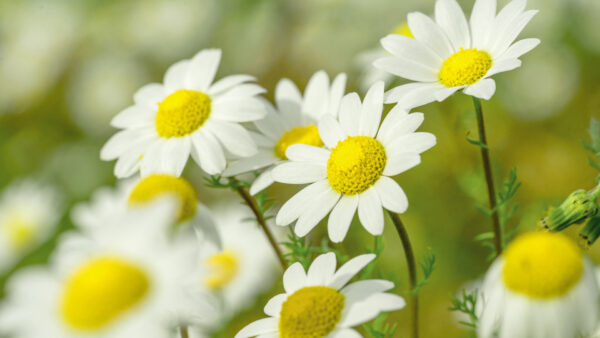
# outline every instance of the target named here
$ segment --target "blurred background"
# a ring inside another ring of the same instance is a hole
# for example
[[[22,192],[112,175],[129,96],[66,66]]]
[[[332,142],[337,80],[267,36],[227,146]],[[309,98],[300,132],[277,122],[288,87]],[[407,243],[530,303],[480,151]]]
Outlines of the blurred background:
[[[202,48],[213,47],[224,49],[218,76],[245,72],[255,76],[271,95],[277,80],[288,76],[302,88],[313,73],[323,68],[331,76],[344,71],[350,76],[347,91],[362,91],[376,76],[368,66],[369,55],[381,52],[378,40],[404,21],[410,11],[433,12],[434,0],[99,0],[78,1],[0,0],[0,186],[3,190],[14,181],[31,178],[54,187],[60,193],[62,218],[50,239],[29,250],[2,274],[0,287],[19,267],[45,263],[59,233],[72,227],[68,211],[75,202],[87,200],[96,188],[116,183],[111,171],[114,164],[99,161],[99,149],[115,131],[108,125],[112,117],[132,103],[132,94],[145,83],[161,81],[166,68],[173,62],[190,57]],[[520,206],[509,227],[520,225],[519,232],[533,229],[549,207],[557,204],[576,188],[592,189],[597,171],[588,165],[581,139],[586,138],[590,117],[600,117],[600,29],[600,3],[596,0],[530,0],[527,7],[541,10],[520,37],[539,37],[543,43],[524,57],[521,69],[497,76],[497,94],[483,106],[497,187],[514,167],[522,184],[513,201]],[[428,284],[421,290],[421,325],[424,337],[471,337],[473,333],[457,324],[450,310],[450,294],[481,277],[487,268],[489,251],[473,238],[490,229],[490,220],[475,207],[487,202],[478,148],[465,141],[477,135],[471,99],[459,93],[442,103],[434,103],[416,110],[425,112],[426,120],[420,130],[435,133],[439,144],[424,154],[422,164],[397,178],[412,203],[403,217],[419,257],[430,252],[437,256],[436,268]],[[406,265],[398,236],[388,223],[384,236],[385,249],[377,273],[397,281],[396,292],[404,295],[407,288]],[[230,337],[249,322],[261,317],[265,301],[282,287],[278,281],[275,287],[212,336]],[[355,223],[342,249],[354,256],[373,246],[373,238]],[[209,204],[236,197],[226,192],[216,192],[204,187],[200,170],[189,164],[185,175],[199,187],[201,199]],[[395,312],[387,321],[399,325],[396,337],[407,335],[409,310]],[[275,185],[269,193],[280,202],[294,194],[294,188]],[[594,245],[588,253],[600,264],[600,245]],[[459,1],[468,14],[474,1]],[[323,233],[312,233],[311,242],[318,244]]]

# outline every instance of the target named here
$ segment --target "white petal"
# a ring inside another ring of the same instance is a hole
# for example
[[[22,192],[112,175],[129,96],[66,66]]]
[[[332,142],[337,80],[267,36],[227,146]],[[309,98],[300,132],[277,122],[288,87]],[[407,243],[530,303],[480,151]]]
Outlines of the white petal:
[[[223,173],[223,176],[228,177],[234,176],[238,175],[242,173],[251,172],[265,167],[273,164],[279,161],[271,151],[260,151],[255,155],[247,158],[243,158],[233,162],[229,164]]]
[[[380,311],[388,312],[389,311],[395,311],[404,308],[406,305],[406,301],[400,296],[395,294],[387,293],[378,293],[369,297],[369,302],[378,306]]]
[[[535,10],[530,10],[520,15],[515,19],[505,28],[503,32],[497,32],[500,34],[496,37],[496,41],[494,45],[491,49],[491,54],[495,56],[503,54],[506,50],[514,41],[521,32],[533,17],[539,11]]]
[[[242,74],[237,75],[233,75],[225,77],[221,79],[216,82],[208,89],[207,93],[212,96],[228,90],[233,87],[245,82],[253,81],[257,80],[253,76]]]
[[[225,121],[221,121],[214,119],[210,119],[205,126],[207,131],[210,131],[220,142],[224,147],[226,149],[233,154],[242,157],[247,157],[255,155],[257,152],[257,147],[247,130],[240,125],[239,124]]]
[[[440,56],[444,60],[451,55],[454,51],[447,37],[440,27],[430,18],[422,13],[418,12],[408,13],[407,19],[410,31],[417,40],[430,48]]]
[[[361,102],[359,97],[357,93],[351,93],[346,95],[345,95],[341,101],[340,107],[339,118],[339,122],[342,128],[347,135],[352,136],[358,136],[361,110]]]
[[[119,113],[111,120],[110,125],[117,128],[127,128],[129,129],[141,127],[152,126],[154,122],[156,111],[146,106],[140,105],[136,105],[128,107]]]
[[[489,100],[493,95],[495,91],[496,87],[494,79],[483,79],[474,84],[467,87],[463,92],[466,94],[474,96],[485,100]]]
[[[271,174],[271,169],[267,169],[255,179],[251,186],[249,190],[250,195],[255,195],[268,187],[274,183],[274,181]]]
[[[182,60],[170,66],[166,72],[163,80],[166,92],[170,93],[176,91],[176,90],[185,88],[187,72],[189,68],[189,60]]]
[[[407,60],[411,60],[434,70],[440,68],[443,60],[441,57],[428,47],[415,39],[406,36],[395,34],[391,34],[381,39],[382,47],[395,56]]]
[[[192,156],[196,162],[204,171],[210,175],[220,174],[225,169],[226,163],[224,153],[220,145],[212,134],[203,132],[200,130],[192,134]]]
[[[416,113],[407,114],[402,110],[395,111],[393,110],[387,115],[382,124],[379,132],[377,138],[382,144],[387,145],[392,143],[397,137],[413,133],[417,130],[424,120],[424,116],[423,113],[416,112]]]
[[[272,176],[275,181],[290,184],[303,184],[312,183],[327,178],[327,170],[325,166],[311,162],[295,162],[289,161],[277,165],[272,171]]]
[[[290,79],[282,79],[277,84],[275,91],[275,101],[280,112],[292,121],[294,125],[300,125],[300,118],[302,110],[302,96],[296,85]]]
[[[298,261],[286,269],[283,276],[283,285],[285,290],[287,294],[291,294],[303,287],[306,286],[307,281],[307,277],[304,269],[302,265]]]
[[[257,97],[261,94],[265,93],[267,91],[259,85],[252,83],[247,83],[245,84],[241,84],[221,93],[215,97],[213,103],[217,103],[222,102],[227,100],[244,99],[248,98]]]
[[[189,69],[187,76],[187,84],[189,88],[203,92],[207,92],[210,85],[213,81],[221,59],[221,49],[205,49],[196,54],[190,62]]]
[[[255,121],[263,118],[266,116],[267,112],[263,102],[256,98],[247,98],[243,99],[234,99],[215,103],[212,108],[211,117],[227,121],[238,122],[246,122]]]
[[[487,42],[491,33],[492,24],[496,15],[496,0],[476,0],[470,18],[470,29],[472,36],[472,47],[479,48],[487,45]]]
[[[151,108],[157,108],[158,103],[159,103],[165,98],[167,94],[163,85],[159,83],[150,83],[140,88],[134,95],[134,102],[137,104],[144,105]]]
[[[264,308],[264,313],[272,317],[279,317],[281,310],[282,305],[285,300],[287,299],[288,295],[284,293],[283,294],[279,294],[271,298],[267,303]]]
[[[164,145],[163,150],[162,162],[164,170],[164,173],[169,173],[175,176],[181,176],[191,152],[191,137],[182,137],[180,138],[172,138],[167,140]]]
[[[303,104],[303,113],[308,115],[317,120],[325,113],[328,107],[329,83],[329,79],[327,75],[324,71],[317,71],[311,78],[306,86]]]
[[[421,153],[433,147],[436,143],[436,138],[433,134],[425,132],[415,132],[417,133],[412,133],[398,136],[391,141],[390,143],[385,145],[387,151],[395,154],[398,153],[408,152],[415,153]]]
[[[346,297],[348,302],[354,302],[362,300],[365,300],[374,294],[384,292],[389,290],[394,287],[394,283],[390,281],[381,279],[371,279],[369,280],[363,280],[352,283],[344,287],[341,291]]]
[[[355,257],[350,260],[338,269],[328,286],[335,289],[340,289],[349,281],[361,270],[372,261],[376,258],[376,254],[364,254]]]
[[[130,176],[134,174],[139,168],[141,162],[140,158],[141,154],[135,153],[131,153],[127,153],[122,155],[118,159],[115,165],[114,170],[114,175],[118,178],[125,178]]]
[[[149,143],[153,138],[150,132],[142,132],[134,130],[123,130],[118,132],[110,138],[102,148],[100,154],[100,158],[105,161],[116,159],[122,154],[139,144]]]
[[[328,148],[332,149],[341,141],[346,140],[347,136],[337,120],[331,115],[323,115],[318,124],[319,133],[321,138],[324,143]]]
[[[359,195],[358,215],[362,224],[367,231],[373,235],[381,235],[383,231],[384,225],[383,211],[380,199],[375,190],[370,188],[360,194]]]
[[[508,59],[516,59],[535,48],[540,42],[540,40],[535,38],[526,38],[528,39],[523,39],[515,43],[508,48],[505,53],[502,54],[499,58],[499,60]]]
[[[322,254],[316,257],[311,264],[308,270],[307,275],[308,286],[327,285],[333,277],[336,269],[336,255],[332,252],[327,252],[329,253]]]
[[[295,144],[288,147],[286,151],[286,156],[290,161],[309,162],[320,163],[324,165],[327,163],[331,152],[326,149],[308,145],[302,144]]]
[[[313,228],[330,212],[337,202],[341,195],[329,188],[317,195],[314,200],[309,201],[304,208],[304,212],[300,214],[300,215],[294,229],[297,236],[304,237]]]
[[[383,175],[388,176],[393,176],[397,175],[418,165],[421,161],[419,154],[415,153],[405,152],[407,153],[396,153],[392,154],[388,152],[386,166],[383,172]]]
[[[331,189],[327,180],[323,180],[314,183],[304,188],[297,193],[285,203],[283,204],[276,217],[276,224],[282,226],[288,225],[295,220],[306,210],[305,205],[314,199],[323,192]]]
[[[433,82],[431,83],[412,83],[395,87],[387,92],[385,98],[385,103],[394,103],[406,109],[410,109],[419,106],[435,101],[435,93],[440,89],[446,88],[438,82]]]
[[[415,61],[393,56],[389,57],[385,57],[375,60],[373,64],[374,67],[403,78],[415,81],[426,82],[433,82],[438,81],[438,71],[432,68],[423,65]]]
[[[355,330],[350,328],[345,328],[343,329],[338,329],[332,332],[328,337],[329,338],[362,338],[364,337]]]
[[[444,88],[437,90],[434,94],[435,99],[439,102],[441,102],[453,94],[457,91],[464,88],[466,86],[455,86],[457,87]]]
[[[387,209],[394,212],[399,213],[403,213],[407,210],[408,206],[408,200],[406,195],[400,186],[392,179],[386,176],[382,176],[374,186],[381,201],[382,206]]]
[[[469,27],[467,21],[463,12],[458,3],[454,0],[437,0],[435,7],[435,18],[437,23],[447,35],[450,41],[453,46],[454,50],[459,50],[460,48],[469,49],[471,45]]]
[[[485,76],[486,78],[496,74],[499,73],[509,71],[517,68],[521,66],[521,61],[517,59],[504,59],[493,63],[493,65],[488,71]]]
[[[337,204],[333,209],[328,220],[328,234],[331,241],[337,243],[342,242],[347,233],[354,215],[357,209],[359,199],[357,195],[343,195]]]
[[[238,332],[235,336],[235,338],[245,338],[254,337],[261,334],[273,332],[277,332],[278,328],[278,318],[264,318],[251,323]]]
[[[329,105],[327,111],[327,113],[331,114],[337,118],[340,106],[340,102],[344,94],[346,85],[347,77],[345,73],[340,73],[342,74],[337,75],[332,83],[329,94]]]
[[[269,138],[273,140],[278,141],[288,129],[284,120],[275,111],[270,109],[267,105],[266,108],[267,113],[264,118],[254,122],[255,125],[259,131]]]
[[[372,86],[367,93],[364,100],[361,111],[359,129],[359,135],[373,137],[376,135],[381,121],[381,116],[383,108],[384,85],[384,81],[379,81]]]

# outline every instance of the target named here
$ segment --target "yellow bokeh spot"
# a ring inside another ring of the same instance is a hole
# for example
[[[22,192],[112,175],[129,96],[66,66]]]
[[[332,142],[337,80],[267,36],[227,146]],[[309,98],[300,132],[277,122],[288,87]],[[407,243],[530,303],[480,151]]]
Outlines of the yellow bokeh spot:
[[[179,221],[185,221],[190,219],[195,215],[198,201],[195,190],[189,182],[183,178],[164,174],[155,174],[146,177],[139,181],[130,194],[128,202],[130,206],[143,205],[147,204],[156,198],[171,195],[176,196],[180,202],[177,217]]]
[[[279,330],[281,338],[318,338],[325,337],[335,329],[337,324],[340,320],[345,303],[345,297],[335,289],[323,286],[312,286],[302,288],[291,294],[282,305],[279,322]]]
[[[353,195],[363,192],[376,183],[381,176],[385,167],[387,159],[384,147],[380,142],[370,137],[362,136],[353,136],[339,142],[333,149],[327,163],[327,174],[330,186],[337,192],[347,195]]]
[[[580,279],[584,269],[582,255],[578,247],[570,240],[562,234],[546,232],[532,232],[517,238],[506,250],[504,254],[503,281],[506,287],[514,292],[526,295],[533,298],[551,298],[560,296],[568,292]]]
[[[295,127],[290,130],[286,131],[283,135],[279,140],[275,146],[275,153],[278,157],[282,159],[287,160],[285,153],[288,147],[295,144],[305,144],[318,147],[322,147],[324,145],[319,135],[318,128],[312,123],[308,125],[303,127]]]
[[[414,37],[409,27],[407,22],[403,22],[395,27],[392,32],[392,34],[397,34],[406,36],[410,38],[414,38]]]
[[[175,137],[180,137],[191,134],[201,126],[202,126],[209,116],[211,111],[211,100],[209,96],[199,91],[182,89],[177,91],[166,97],[163,101],[158,104],[158,110],[155,120],[156,130],[159,136],[166,138]]]
[[[4,233],[8,243],[13,249],[18,250],[22,250],[28,247],[34,240],[36,236],[36,227],[31,222],[27,220],[21,215],[14,215],[9,217],[8,222],[3,226]]]
[[[150,288],[150,282],[145,272],[135,265],[115,257],[101,257],[88,262],[76,270],[67,280],[64,287],[60,307],[62,318],[67,325],[75,329],[85,331],[94,331],[103,328],[140,302],[148,292]]]
[[[239,259],[235,252],[228,250],[224,250],[224,251],[211,256],[205,261],[205,265],[212,271],[204,280],[205,285],[214,290],[221,289],[231,282],[237,274],[239,267]]]
[[[456,52],[444,61],[443,62],[439,75],[440,82],[447,87],[453,87],[457,86],[470,85],[475,83],[485,76],[487,72],[492,66],[492,61],[491,57],[487,52],[475,49],[465,49],[461,48],[460,51]]]

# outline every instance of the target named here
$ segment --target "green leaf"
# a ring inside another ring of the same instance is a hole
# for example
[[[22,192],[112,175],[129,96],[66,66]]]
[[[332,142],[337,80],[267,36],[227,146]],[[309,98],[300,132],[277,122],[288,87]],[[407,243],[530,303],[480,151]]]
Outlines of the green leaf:
[[[472,138],[468,136],[466,136],[467,141],[472,144],[480,147],[485,149],[489,149],[489,147],[485,144],[479,140]]]

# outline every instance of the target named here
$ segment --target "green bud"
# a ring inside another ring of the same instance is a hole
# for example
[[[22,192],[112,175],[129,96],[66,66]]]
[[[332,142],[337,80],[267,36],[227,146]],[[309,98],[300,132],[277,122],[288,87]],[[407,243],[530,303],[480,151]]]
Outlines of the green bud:
[[[588,247],[592,245],[600,236],[600,217],[592,217],[588,222],[585,227],[581,230],[579,234],[580,238],[584,241],[585,246]]]
[[[585,190],[581,189],[573,192],[567,198],[560,206],[550,211],[549,215],[541,220],[542,226],[552,231],[561,231],[573,224],[578,224],[583,222],[589,217],[596,215],[598,211],[598,206],[593,197]]]

